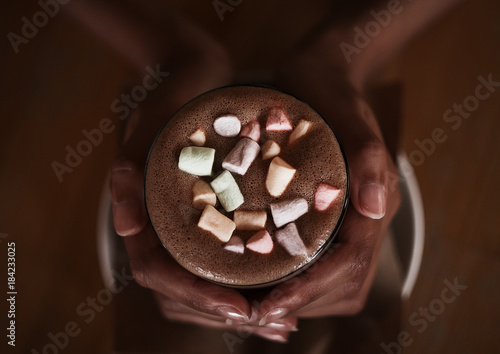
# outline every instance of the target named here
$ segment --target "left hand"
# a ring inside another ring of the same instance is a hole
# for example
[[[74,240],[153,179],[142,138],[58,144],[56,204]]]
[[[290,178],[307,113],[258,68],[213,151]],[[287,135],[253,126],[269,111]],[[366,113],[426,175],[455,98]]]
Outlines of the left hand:
[[[363,308],[374,277],[380,245],[389,225],[399,206],[400,197],[396,179],[389,179],[389,176],[397,176],[397,171],[384,143],[377,121],[371,109],[359,93],[344,58],[336,55],[330,34],[326,33],[282,66],[280,79],[281,87],[312,105],[331,125],[342,141],[350,171],[350,205],[334,246],[317,262],[302,274],[276,286],[262,303],[259,309],[260,325],[290,316],[307,317],[316,317],[357,314]]]

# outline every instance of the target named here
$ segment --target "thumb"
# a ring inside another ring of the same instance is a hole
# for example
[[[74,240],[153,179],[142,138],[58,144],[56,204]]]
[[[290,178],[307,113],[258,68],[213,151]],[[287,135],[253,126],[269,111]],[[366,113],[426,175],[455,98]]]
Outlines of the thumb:
[[[122,236],[128,236],[137,234],[145,227],[147,219],[144,203],[143,190],[143,169],[137,162],[126,156],[120,155],[114,162],[111,171],[111,191],[113,203],[113,214],[114,226],[117,233]]]
[[[387,153],[384,143],[377,138],[372,138],[374,139],[363,143],[361,148],[357,149],[350,157],[349,161],[351,176],[351,200],[354,206],[359,213],[372,219],[378,219],[383,218],[386,212],[387,196],[387,182],[388,170]]]

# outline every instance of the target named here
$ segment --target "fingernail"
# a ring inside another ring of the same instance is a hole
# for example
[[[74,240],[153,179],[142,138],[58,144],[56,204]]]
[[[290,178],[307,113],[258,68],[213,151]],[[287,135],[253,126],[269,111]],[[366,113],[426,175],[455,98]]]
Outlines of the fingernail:
[[[367,216],[373,219],[378,219],[382,218],[385,214],[386,210],[386,190],[385,186],[378,184],[365,184],[360,187],[359,192],[359,202],[361,208]]]
[[[272,332],[259,333],[260,336],[269,340],[282,343],[287,343],[288,341],[287,337],[284,336],[284,334],[280,333],[276,331],[277,332],[270,333]]]
[[[279,319],[285,316],[288,312],[286,309],[281,308],[277,308],[270,311],[263,316],[259,322],[259,326],[263,326],[267,324],[268,323],[274,322]]]
[[[278,330],[286,331],[290,332],[294,332],[298,331],[298,328],[294,325],[288,322],[280,320],[276,320],[276,321],[268,323],[264,326],[266,327]]]
[[[222,307],[218,308],[218,313],[222,316],[230,320],[240,322],[248,323],[249,319],[247,315],[243,312],[233,307],[225,306],[226,307]]]
[[[119,202],[114,204],[114,222],[116,231],[119,235],[123,236],[127,236],[135,232],[138,226],[137,223],[137,218],[140,212],[140,207],[136,201],[129,200],[127,201]]]

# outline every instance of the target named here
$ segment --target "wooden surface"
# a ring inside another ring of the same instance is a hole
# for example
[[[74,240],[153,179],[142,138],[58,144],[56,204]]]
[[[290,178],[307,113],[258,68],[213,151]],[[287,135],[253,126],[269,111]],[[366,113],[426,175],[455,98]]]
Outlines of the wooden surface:
[[[106,116],[118,124],[109,107],[131,75],[117,56],[63,16],[57,15],[15,55],[5,36],[0,49],[1,72],[0,187],[0,233],[8,235],[0,239],[0,251],[3,265],[8,242],[15,241],[17,252],[17,353],[29,353],[33,348],[40,352],[49,341],[48,334],[61,332],[69,321],[75,322],[81,332],[69,341],[64,351],[69,353],[110,352],[112,329],[110,306],[104,306],[92,320],[79,314],[78,309],[103,288],[96,257],[95,226],[97,205],[106,170],[113,158],[117,137],[116,131],[106,135],[93,152],[59,182],[51,167],[52,161],[64,161],[67,145],[74,147],[83,139],[82,129],[94,129]],[[415,170],[421,186],[426,214],[426,242],[423,265],[414,292],[402,313],[401,322],[412,340],[404,353],[500,353],[497,337],[500,332],[500,221],[499,217],[500,181],[500,89],[495,90],[455,131],[442,117],[445,112],[474,93],[480,75],[500,81],[500,3],[490,0],[465,2],[414,41],[396,62],[389,67],[383,80],[402,82],[403,92],[402,150],[410,155],[417,147],[415,140],[429,139],[436,128],[442,128],[447,137]],[[244,1],[221,23],[209,3],[184,2],[182,7],[196,19],[203,23],[236,53],[238,68],[262,70],[291,46],[326,8],[321,1],[308,2],[306,6],[297,1],[274,1],[269,6],[259,2]],[[35,2],[21,1],[3,4],[0,27],[3,34],[20,31],[22,16],[30,16],[40,9]],[[455,280],[468,287],[456,298],[423,324],[419,309],[437,305],[447,280]],[[5,321],[4,302],[0,315]]]

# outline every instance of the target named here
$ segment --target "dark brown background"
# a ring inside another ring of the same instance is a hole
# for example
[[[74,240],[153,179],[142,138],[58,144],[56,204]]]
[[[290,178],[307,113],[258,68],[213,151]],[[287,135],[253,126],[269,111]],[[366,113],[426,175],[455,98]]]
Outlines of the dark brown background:
[[[88,325],[76,312],[77,306],[103,288],[96,257],[95,224],[98,200],[106,173],[115,152],[118,129],[106,136],[101,144],[59,183],[50,165],[53,160],[64,161],[66,145],[74,146],[83,138],[81,130],[95,128],[104,116],[118,122],[109,109],[110,103],[116,98],[130,71],[118,56],[62,15],[56,15],[16,56],[5,35],[11,31],[19,33],[22,16],[30,16],[40,9],[34,1],[9,1],[3,4],[0,28],[4,38],[0,47],[1,74],[0,183],[0,232],[9,235],[1,240],[2,275],[6,272],[5,259],[7,241],[15,241],[17,246],[17,351],[25,354],[35,347],[39,352],[48,339],[46,334],[62,331],[68,321],[76,321],[83,332],[71,341],[65,353],[108,352],[111,345],[111,314],[109,305]],[[492,74],[495,81],[500,81],[500,3],[492,0],[477,0],[464,2],[417,38],[381,76],[381,82],[401,82],[403,89],[403,113],[401,149],[409,154],[416,148],[415,139],[429,138],[435,128],[444,128],[448,139],[415,170],[421,186],[426,213],[426,244],[423,264],[414,293],[402,314],[404,329],[410,331],[414,342],[405,353],[500,353],[497,337],[500,332],[500,227],[498,202],[500,198],[500,89],[495,92],[455,131],[442,118],[445,111],[474,93],[478,76]],[[325,13],[324,1],[301,2],[280,0],[269,3],[265,1],[244,1],[221,23],[210,2],[184,1],[180,7],[202,23],[235,53],[238,67],[247,70],[264,68],[273,63]],[[409,316],[440,296],[444,281],[456,278],[468,288],[419,334],[408,322]],[[4,325],[5,313],[2,306],[1,318]]]

